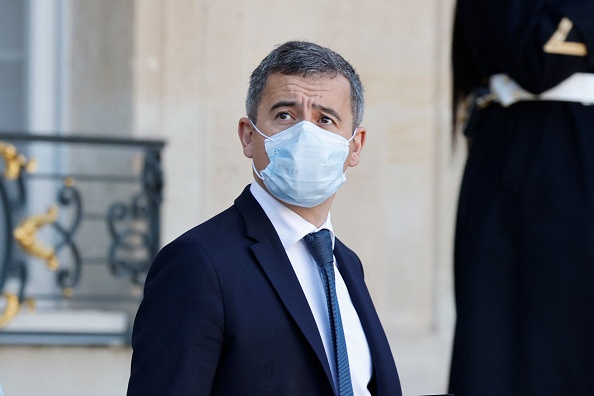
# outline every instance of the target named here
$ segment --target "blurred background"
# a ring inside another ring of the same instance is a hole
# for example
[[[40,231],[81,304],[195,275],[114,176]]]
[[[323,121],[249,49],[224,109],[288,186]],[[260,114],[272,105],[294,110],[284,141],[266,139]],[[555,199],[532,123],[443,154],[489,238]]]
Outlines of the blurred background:
[[[366,270],[366,279],[391,343],[405,395],[441,393],[446,391],[454,316],[451,261],[455,207],[465,147],[451,139],[449,58],[453,0],[305,0],[298,2],[262,0],[0,0],[0,167],[4,166],[0,187],[0,380],[6,396],[125,395],[131,354],[129,344],[130,328],[141,294],[142,280],[156,250],[188,229],[227,208],[252,179],[251,162],[243,156],[237,133],[237,121],[245,114],[244,103],[250,73],[275,45],[294,39],[312,40],[343,55],[359,72],[366,90],[367,143],[359,166],[348,171],[348,182],[340,191],[333,207],[333,221],[337,235],[360,255]]]

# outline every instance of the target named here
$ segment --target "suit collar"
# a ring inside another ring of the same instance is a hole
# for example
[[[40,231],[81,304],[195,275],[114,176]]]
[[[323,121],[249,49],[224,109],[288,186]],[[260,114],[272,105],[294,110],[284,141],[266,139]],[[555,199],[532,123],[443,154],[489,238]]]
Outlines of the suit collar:
[[[251,193],[249,184],[236,200],[235,205],[245,221],[247,236],[253,239],[254,243],[251,248],[257,260],[290,314],[314,351],[326,374],[327,379],[334,390],[334,385],[325,351],[314,319],[305,296],[275,229],[263,210]],[[399,394],[399,380],[392,377],[397,373],[388,342],[363,279],[362,267],[353,252],[336,238],[334,252],[339,270],[349,291],[352,302],[358,314],[368,341],[374,367],[373,384],[374,394]],[[398,390],[392,385],[396,382]]]
[[[318,231],[323,228],[329,230],[332,238],[332,243],[334,247],[334,233],[329,213],[323,225],[319,228],[312,224],[277,200],[268,192],[256,182],[253,182],[250,187],[250,191],[264,211],[271,222],[277,233],[286,251],[289,248],[300,241],[306,234]]]
[[[255,241],[251,248],[257,260],[291,316],[313,349],[325,372],[329,382],[334,387],[328,362],[322,341],[320,337],[316,323],[297,277],[287,256],[284,248],[272,224],[250,191],[250,186],[246,186],[242,194],[235,201],[235,205],[245,220],[247,235]]]
[[[375,391],[371,394],[390,394],[390,386],[386,385],[399,380],[390,377],[397,373],[388,341],[372,301],[371,297],[363,280],[364,277],[362,267],[355,264],[359,261],[351,251],[337,238],[334,253],[337,262],[337,266],[346,285],[354,307],[358,315],[369,345],[373,366],[373,371],[371,388]]]
[[[261,207],[250,192],[250,187],[248,184],[241,194],[235,201],[235,205],[239,211],[245,222],[247,236],[257,241],[266,239],[270,239],[277,234],[276,233],[272,224]]]

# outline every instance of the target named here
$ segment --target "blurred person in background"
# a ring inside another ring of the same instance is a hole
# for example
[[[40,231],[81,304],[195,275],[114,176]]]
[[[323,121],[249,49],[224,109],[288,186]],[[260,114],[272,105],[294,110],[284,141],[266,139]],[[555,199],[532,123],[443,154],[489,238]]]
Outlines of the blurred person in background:
[[[450,392],[458,396],[594,395],[594,0],[458,0],[455,16],[453,47],[453,102],[456,126],[462,128],[468,141],[469,153],[460,192],[455,241],[455,287],[457,316],[450,376]]]

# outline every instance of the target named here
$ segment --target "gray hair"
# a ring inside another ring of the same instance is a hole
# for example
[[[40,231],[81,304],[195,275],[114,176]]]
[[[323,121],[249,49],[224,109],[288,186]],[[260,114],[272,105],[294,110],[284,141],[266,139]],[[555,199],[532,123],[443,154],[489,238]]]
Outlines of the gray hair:
[[[351,106],[353,117],[353,129],[359,126],[362,121],[364,112],[364,101],[363,88],[359,77],[355,70],[342,56],[331,50],[310,42],[300,41],[290,41],[276,47],[270,54],[265,57],[251,75],[249,88],[246,100],[246,111],[249,118],[255,123],[257,116],[257,109],[260,103],[269,76],[276,73],[293,76],[298,75],[305,77],[328,77],[333,78],[340,74],[349,81],[351,90]]]

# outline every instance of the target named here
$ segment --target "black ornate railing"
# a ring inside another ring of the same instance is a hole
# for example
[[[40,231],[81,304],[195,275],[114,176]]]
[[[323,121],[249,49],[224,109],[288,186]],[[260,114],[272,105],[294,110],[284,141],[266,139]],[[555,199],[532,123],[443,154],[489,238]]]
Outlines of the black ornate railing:
[[[159,249],[160,215],[163,181],[161,163],[162,141],[96,137],[58,136],[0,133],[0,168],[4,166],[0,181],[0,343],[120,343],[128,341],[131,321],[141,296],[141,286],[153,258]]]

